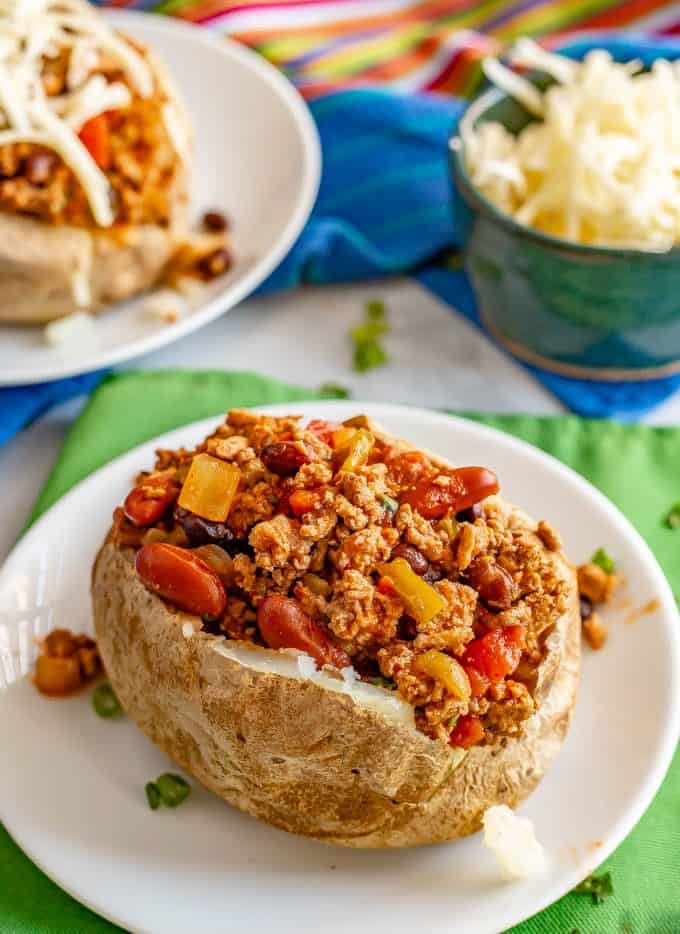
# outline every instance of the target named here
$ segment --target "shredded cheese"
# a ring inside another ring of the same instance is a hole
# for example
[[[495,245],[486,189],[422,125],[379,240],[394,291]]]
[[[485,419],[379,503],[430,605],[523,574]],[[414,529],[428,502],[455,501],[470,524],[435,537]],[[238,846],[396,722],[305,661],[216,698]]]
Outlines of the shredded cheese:
[[[71,352],[77,351],[81,347],[90,346],[96,337],[96,328],[92,316],[83,311],[79,311],[53,321],[46,326],[43,332],[46,342],[53,347]]]
[[[664,252],[680,242],[680,64],[659,59],[649,72],[641,73],[641,62],[616,63],[605,50],[592,50],[581,63],[545,51],[527,38],[517,42],[510,56],[512,63],[545,72],[557,82],[541,93],[532,83],[495,60],[486,60],[483,68],[488,77],[538,118],[515,136],[498,122],[475,122],[481,114],[479,106],[471,108],[460,127],[463,157],[473,183],[487,199],[520,223],[557,237],[583,244]]]
[[[544,848],[536,839],[533,824],[528,818],[518,817],[507,805],[494,805],[485,811],[482,821],[484,830],[483,843],[496,857],[504,877],[509,880],[522,879],[542,872],[546,869],[547,861]]]
[[[116,62],[125,75],[132,89],[142,97],[150,97],[154,89],[153,75],[148,63],[131,44],[115,33],[86,0],[0,0],[0,146],[20,142],[34,142],[54,150],[76,175],[85,193],[97,224],[104,227],[112,225],[114,219],[109,181],[78,137],[78,132],[87,121],[106,111],[128,106],[132,98],[131,89],[121,82],[109,82],[101,75],[92,74],[103,54]],[[70,52],[65,94],[50,98],[45,92],[41,76],[44,60],[57,57],[63,49]]]

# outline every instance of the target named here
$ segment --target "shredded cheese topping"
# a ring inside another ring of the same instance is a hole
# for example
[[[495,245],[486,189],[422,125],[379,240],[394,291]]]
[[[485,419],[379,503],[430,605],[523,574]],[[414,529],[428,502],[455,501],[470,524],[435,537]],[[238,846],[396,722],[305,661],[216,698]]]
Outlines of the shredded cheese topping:
[[[33,142],[53,149],[70,168],[82,186],[97,224],[104,227],[112,225],[114,219],[109,182],[77,135],[87,121],[106,111],[126,107],[131,101],[130,88],[122,82],[108,82],[101,74],[92,74],[104,55],[121,69],[130,85],[141,97],[148,98],[154,91],[153,75],[147,61],[127,42],[115,33],[85,0],[0,0],[0,146],[20,142]],[[41,76],[44,60],[56,58],[65,49],[70,51],[65,93],[51,98],[45,92]]]
[[[576,243],[663,252],[680,242],[680,62],[656,61],[650,72],[641,72],[641,62],[615,63],[605,50],[592,50],[581,63],[547,52],[526,38],[516,44],[511,54],[511,63],[546,72],[557,82],[542,93],[532,83],[495,60],[484,61],[486,77],[517,100],[537,119],[515,136],[497,122],[476,122],[481,110],[473,105],[461,124],[460,131],[464,159],[473,183],[487,199],[520,223]]]

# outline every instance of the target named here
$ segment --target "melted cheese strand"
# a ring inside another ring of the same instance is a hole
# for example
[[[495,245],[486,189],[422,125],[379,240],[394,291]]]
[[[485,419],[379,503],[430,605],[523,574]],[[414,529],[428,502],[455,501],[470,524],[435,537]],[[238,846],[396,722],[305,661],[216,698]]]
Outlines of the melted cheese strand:
[[[0,0],[0,146],[23,142],[40,144],[55,151],[78,179],[86,196],[96,223],[100,226],[110,226],[114,219],[109,181],[76,135],[84,123],[103,112],[127,107],[132,100],[129,88],[119,82],[108,83],[102,75],[91,75],[86,63],[97,66],[101,52],[116,61],[137,93],[145,99],[154,93],[154,80],[151,68],[133,46],[117,35],[85,0]],[[45,94],[42,84],[43,59],[55,58],[63,48],[71,54],[65,94],[50,98]]]

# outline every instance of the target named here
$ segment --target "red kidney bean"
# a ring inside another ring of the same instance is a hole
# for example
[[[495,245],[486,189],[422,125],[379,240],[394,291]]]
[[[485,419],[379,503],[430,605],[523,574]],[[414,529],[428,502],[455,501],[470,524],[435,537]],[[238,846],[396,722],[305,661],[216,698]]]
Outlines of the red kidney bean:
[[[446,483],[436,482],[431,479],[425,479],[418,482],[401,496],[401,504],[408,504],[423,517],[429,519],[441,518],[451,511],[458,512],[468,508],[498,491],[499,487],[496,473],[484,467],[465,467],[456,469],[442,475],[445,479]]]
[[[201,258],[198,264],[198,271],[205,279],[213,279],[226,272],[231,265],[231,256],[228,250],[224,248],[219,248]]]
[[[289,441],[280,441],[268,444],[262,449],[260,457],[266,468],[279,476],[289,476],[293,474],[304,464],[309,463],[310,459],[309,454],[299,442]]]
[[[467,581],[478,593],[481,600],[491,608],[501,610],[508,609],[517,597],[517,586],[511,575],[489,557],[480,557],[473,562],[466,572]]]
[[[179,488],[175,481],[166,475],[151,476],[146,478],[129,493],[124,503],[124,513],[128,520],[138,527],[150,527],[160,521],[168,508],[175,500],[179,494]]]
[[[401,542],[395,546],[391,553],[391,559],[400,557],[407,561],[413,571],[419,576],[425,576],[430,569],[430,563],[415,546]]]
[[[339,668],[348,667],[351,663],[346,653],[333,644],[330,638],[319,624],[306,615],[295,600],[281,595],[269,595],[259,606],[257,620],[261,635],[267,645],[272,649],[291,648],[304,652],[314,658],[319,665],[329,664]]]
[[[203,215],[202,222],[204,227],[208,230],[215,232],[224,232],[228,227],[228,221],[224,214],[218,211],[208,211]]]
[[[146,587],[180,609],[199,616],[220,617],[224,612],[226,604],[226,591],[218,575],[202,560],[189,550],[165,543],[151,543],[141,547],[136,556],[135,567],[138,575]]]

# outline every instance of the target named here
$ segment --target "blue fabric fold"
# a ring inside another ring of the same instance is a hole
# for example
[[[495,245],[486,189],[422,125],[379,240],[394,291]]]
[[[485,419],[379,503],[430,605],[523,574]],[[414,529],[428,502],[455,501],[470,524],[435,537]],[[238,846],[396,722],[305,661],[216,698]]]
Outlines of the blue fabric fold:
[[[404,95],[380,89],[362,89],[337,93],[315,100],[310,106],[319,130],[323,152],[323,175],[317,204],[296,245],[259,291],[271,292],[289,289],[303,283],[338,283],[396,274],[412,274],[455,310],[480,326],[474,296],[464,273],[437,261],[437,256],[462,244],[467,217],[464,207],[453,198],[449,174],[448,140],[468,102],[437,95]],[[613,416],[625,419],[636,419],[680,388],[680,376],[641,383],[610,384],[574,380],[526,367],[571,410],[587,416]],[[91,389],[101,377],[101,373],[27,387],[0,390],[0,445],[52,405]],[[680,42],[635,34],[589,35],[570,41],[562,50],[576,59],[595,46],[608,48],[617,60],[639,57],[648,65],[657,57],[678,58]]]

